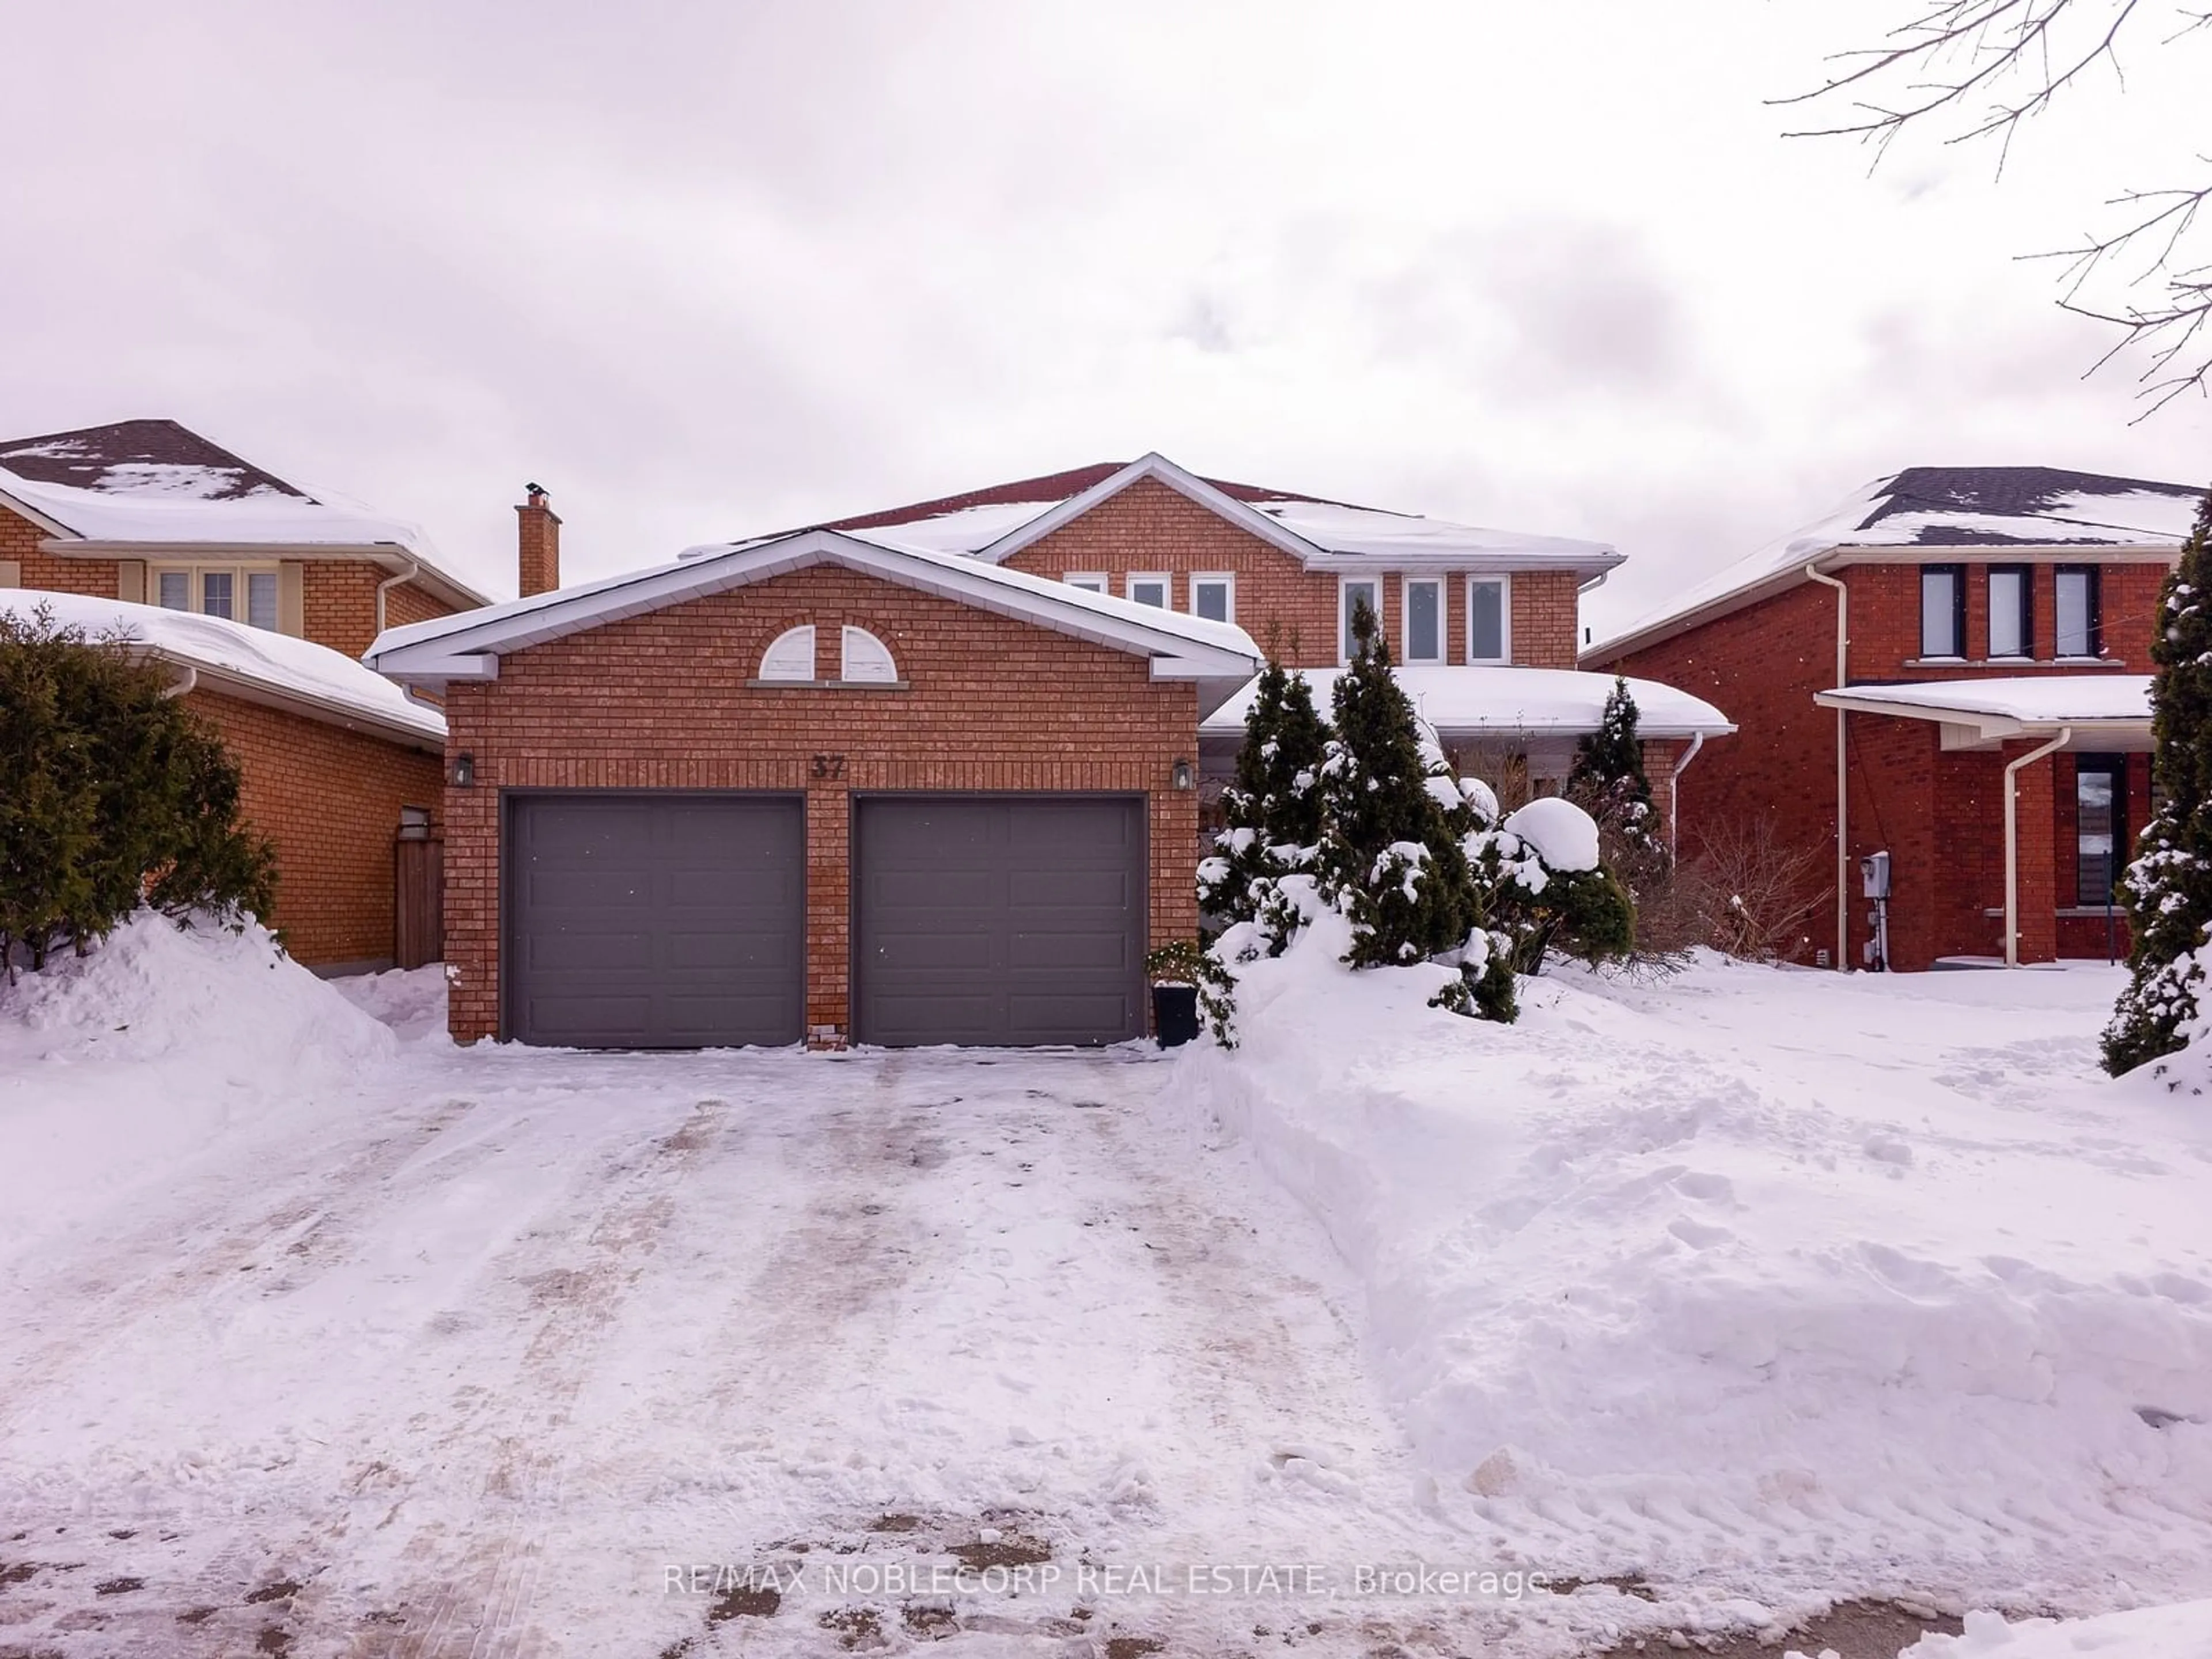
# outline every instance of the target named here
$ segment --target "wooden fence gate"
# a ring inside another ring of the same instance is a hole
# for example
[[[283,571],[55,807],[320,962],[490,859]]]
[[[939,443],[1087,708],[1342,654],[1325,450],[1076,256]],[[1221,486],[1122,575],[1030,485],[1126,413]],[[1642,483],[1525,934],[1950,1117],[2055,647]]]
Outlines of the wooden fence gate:
[[[426,823],[405,823],[395,841],[395,966],[410,969],[442,959],[442,839],[435,827]]]

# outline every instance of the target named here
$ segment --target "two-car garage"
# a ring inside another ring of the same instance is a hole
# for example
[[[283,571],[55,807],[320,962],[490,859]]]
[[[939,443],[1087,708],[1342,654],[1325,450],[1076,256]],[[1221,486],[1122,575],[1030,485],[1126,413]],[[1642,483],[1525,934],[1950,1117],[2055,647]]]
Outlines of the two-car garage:
[[[380,672],[441,697],[448,731],[442,836],[448,1030],[454,1038],[598,1048],[1107,1044],[1145,1036],[1150,1026],[1147,950],[1198,936],[1199,721],[1248,684],[1263,659],[1242,629],[953,554],[874,544],[821,528],[708,551],[632,575],[386,632],[370,657]]]
[[[506,1035],[525,1042],[592,1048],[690,1048],[798,1042],[807,1033],[807,908],[805,799],[799,793],[598,791],[517,793],[507,799],[503,882]],[[850,1002],[853,1039],[878,1044],[1097,1044],[1142,1036],[1149,866],[1144,799],[1134,794],[885,794],[850,797]]]

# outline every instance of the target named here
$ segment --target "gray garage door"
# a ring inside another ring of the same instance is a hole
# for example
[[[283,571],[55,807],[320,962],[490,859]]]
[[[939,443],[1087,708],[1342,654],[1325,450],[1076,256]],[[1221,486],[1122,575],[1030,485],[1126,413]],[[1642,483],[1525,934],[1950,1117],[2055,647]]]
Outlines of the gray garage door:
[[[1105,1043],[1143,1036],[1147,861],[1141,799],[1029,796],[862,799],[858,804],[854,854],[854,1023],[858,1040],[889,1045]]]
[[[683,1048],[796,1042],[802,1036],[804,981],[804,824],[798,798],[662,793],[525,796],[512,802],[507,851],[506,975],[508,1036],[525,1042],[593,1048]]]

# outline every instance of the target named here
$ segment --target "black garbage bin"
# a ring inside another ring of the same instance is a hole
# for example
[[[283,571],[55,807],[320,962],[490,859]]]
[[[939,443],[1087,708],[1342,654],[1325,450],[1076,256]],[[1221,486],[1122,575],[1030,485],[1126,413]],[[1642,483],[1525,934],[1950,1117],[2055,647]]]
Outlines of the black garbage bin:
[[[1196,1038],[1200,1032],[1197,989],[1194,986],[1166,984],[1152,987],[1154,1032],[1161,1048],[1178,1047]]]

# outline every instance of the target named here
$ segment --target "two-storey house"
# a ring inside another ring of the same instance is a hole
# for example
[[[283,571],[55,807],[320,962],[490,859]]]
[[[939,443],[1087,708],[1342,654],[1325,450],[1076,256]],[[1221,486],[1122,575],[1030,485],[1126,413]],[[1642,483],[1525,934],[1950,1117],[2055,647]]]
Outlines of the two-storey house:
[[[693,550],[669,564],[386,633],[368,658],[380,672],[443,696],[454,763],[446,799],[447,945],[453,1035],[611,1048],[768,1042],[1109,1042],[1146,1032],[1145,952],[1195,934],[1204,775],[1229,769],[1243,729],[1242,702],[1268,649],[1324,681],[1346,658],[1349,617],[1364,602],[1387,629],[1409,690],[1447,743],[1508,751],[1547,779],[1564,778],[1577,737],[1597,727],[1612,678],[1574,669],[1577,596],[1620,560],[1606,546],[1485,531],[1197,477],[1154,454]],[[1730,728],[1709,704],[1646,684],[1637,690],[1662,785],[1677,754]]]
[[[1820,914],[1800,956],[1824,964],[1922,969],[1948,960],[2035,962],[2124,953],[2129,940],[2115,906],[2116,884],[2151,807],[2149,678],[2160,592],[2203,492],[2193,486],[2032,467],[1916,467],[1875,483],[1826,517],[1688,588],[1665,609],[1583,653],[1585,666],[1653,676],[1726,702],[1741,733],[1682,787],[1685,815],[1692,823],[1765,823],[1818,873]],[[1861,860],[1887,853],[1888,894],[1877,906]]]
[[[118,632],[175,670],[179,693],[220,730],[242,770],[244,815],[275,844],[280,878],[274,924],[300,961],[327,972],[390,964],[398,952],[395,837],[430,837],[442,789],[443,718],[434,706],[408,697],[357,661],[385,626],[440,617],[486,601],[445,570],[414,527],[318,498],[168,420],[138,420],[0,442],[0,605],[22,615],[43,606],[94,636]],[[416,929],[416,951],[434,947],[434,922]]]

